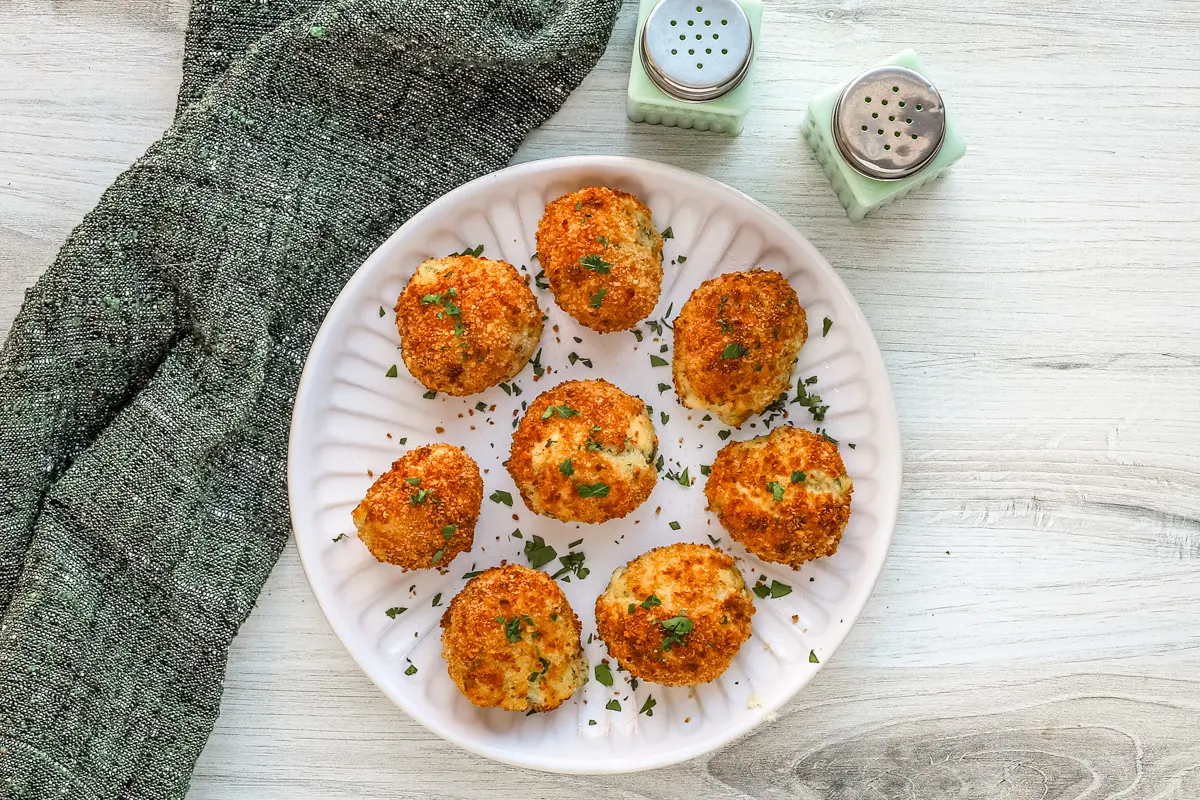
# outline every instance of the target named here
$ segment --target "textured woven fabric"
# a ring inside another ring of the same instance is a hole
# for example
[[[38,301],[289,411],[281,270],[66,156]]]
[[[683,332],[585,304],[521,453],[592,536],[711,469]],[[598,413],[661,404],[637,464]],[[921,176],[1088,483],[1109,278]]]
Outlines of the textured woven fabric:
[[[0,782],[7,798],[180,798],[217,713],[228,645],[247,615],[288,534],[285,482],[286,439],[293,397],[307,350],[328,307],[357,264],[404,220],[447,190],[506,164],[525,134],[555,111],[604,50],[619,0],[360,0],[330,4],[276,0],[196,0],[187,40],[184,84],[175,125],[105,193],[28,296],[0,355]]]

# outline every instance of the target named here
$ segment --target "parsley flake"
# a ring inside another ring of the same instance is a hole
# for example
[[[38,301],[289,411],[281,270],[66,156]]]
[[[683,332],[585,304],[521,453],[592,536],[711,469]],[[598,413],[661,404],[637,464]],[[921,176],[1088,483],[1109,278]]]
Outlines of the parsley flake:
[[[617,699],[612,699],[607,703],[605,707],[607,710],[619,712],[622,710],[620,703]]]
[[[440,593],[436,593],[432,601],[432,606],[436,607],[441,605],[441,600],[442,594]]]
[[[721,358],[726,360],[740,358],[748,351],[740,344],[735,342],[731,342],[721,351]]]
[[[776,503],[777,502],[781,502],[784,496],[784,488],[776,481],[771,481],[766,483],[766,488],[770,491]]]
[[[662,233],[662,239],[673,239],[674,235],[672,227],[668,226]]]
[[[523,551],[532,568],[538,569],[552,561],[557,557],[557,553],[553,546],[547,544],[541,536],[535,535],[525,542]]]
[[[578,495],[582,498],[601,498],[609,496],[610,487],[608,484],[601,482],[590,484],[577,484]]]
[[[342,540],[348,538],[347,534],[343,532],[338,535],[331,540],[335,543]]]
[[[671,388],[669,384],[662,383],[658,383],[657,386],[658,391],[661,393]]]
[[[398,372],[397,365],[393,364],[387,371],[384,376],[390,378],[395,378],[398,376]]]
[[[664,359],[657,355],[651,354],[650,357],[650,362],[652,367],[660,367],[667,366],[668,362]]]
[[[407,611],[407,607],[401,607],[398,606],[387,609],[385,612],[389,618],[394,619],[399,615]]]
[[[500,490],[495,490],[488,498],[494,502],[501,503],[509,507],[513,507],[513,498],[510,492]]]
[[[541,420],[546,420],[556,415],[562,418],[568,418],[577,416],[581,413],[565,405],[557,406],[548,406],[541,416]]]
[[[679,264],[683,264],[687,262],[687,257],[683,255],[678,255],[677,258]]]
[[[639,710],[639,714],[645,713],[648,716],[653,716],[653,709],[657,704],[652,695],[647,697],[647,699]]]
[[[681,529],[681,524],[677,521],[672,521],[668,523],[671,530],[677,531]]]
[[[565,476],[570,476],[574,474],[574,471],[572,459],[568,458],[561,463],[559,467],[560,473]]]
[[[805,473],[801,471],[793,471],[791,474],[791,483],[799,483],[805,481],[806,477]]]
[[[657,622],[664,629],[664,637],[661,648],[665,651],[669,651],[673,645],[679,644],[683,646],[687,645],[686,637],[694,630],[694,622],[683,613],[678,616]]]
[[[661,601],[655,594],[651,594],[639,605],[644,609],[648,609],[662,605]]]
[[[808,657],[809,663],[820,663],[816,655],[814,650],[810,650],[809,659]]]
[[[604,298],[608,292],[608,288],[603,288],[590,297],[590,304],[591,308],[596,309],[600,308]]]
[[[418,668],[413,664],[409,664],[409,665],[403,673],[407,676],[412,676],[418,672]]]
[[[424,399],[435,399],[438,393],[434,390],[428,390],[422,394]]]
[[[596,665],[594,672],[596,680],[602,685],[610,687],[614,685],[614,679],[610,668],[606,663],[601,663]]]
[[[825,337],[831,328],[832,324],[831,318],[825,316],[823,323],[822,337]]]
[[[588,255],[581,258],[580,262],[585,268],[601,274],[610,274],[611,268],[614,264],[606,261],[598,255]],[[598,304],[592,307],[598,307]]]

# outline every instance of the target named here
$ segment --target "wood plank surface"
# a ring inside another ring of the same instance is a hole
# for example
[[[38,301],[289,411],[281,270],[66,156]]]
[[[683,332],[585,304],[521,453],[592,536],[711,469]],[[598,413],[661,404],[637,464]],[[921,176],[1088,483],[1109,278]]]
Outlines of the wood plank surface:
[[[740,138],[630,124],[622,112],[636,8],[624,6],[606,57],[559,115],[529,137],[517,160],[581,153],[635,154],[703,172],[749,193],[783,214],[816,244],[853,290],[880,343],[893,385],[905,451],[905,482],[894,546],[874,595],[850,637],[778,720],[708,758],[652,773],[600,778],[542,775],[493,764],[440,741],[398,710],[362,675],[327,627],[290,545],[232,651],[223,712],[194,778],[191,798],[684,798],[1062,798],[1199,798],[1200,787],[1200,14],[1193,0],[925,2],[778,0],[767,5],[756,106]],[[107,185],[170,124],[188,8],[182,0],[10,0],[0,6],[0,329],[7,330],[26,288],[50,263],[60,243]],[[921,53],[967,139],[968,155],[946,178],[860,224],[849,224],[797,132],[808,97],[911,44]]]

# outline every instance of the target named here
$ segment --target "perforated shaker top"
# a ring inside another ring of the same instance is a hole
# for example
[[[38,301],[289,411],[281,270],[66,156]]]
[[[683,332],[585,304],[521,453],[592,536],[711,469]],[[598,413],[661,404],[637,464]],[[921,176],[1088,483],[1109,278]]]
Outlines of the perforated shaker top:
[[[833,136],[841,154],[852,167],[868,177],[880,180],[898,180],[916,173],[936,157],[942,146],[946,129],[945,109],[939,92],[929,80],[916,71],[898,66],[883,66],[867,71],[850,82],[841,93],[834,110],[832,124]]]
[[[702,102],[715,99],[735,89],[746,76],[752,62],[754,47],[752,28],[746,14],[736,0],[661,0],[648,16],[642,31],[639,49],[643,65],[652,82],[663,92],[679,100]]]

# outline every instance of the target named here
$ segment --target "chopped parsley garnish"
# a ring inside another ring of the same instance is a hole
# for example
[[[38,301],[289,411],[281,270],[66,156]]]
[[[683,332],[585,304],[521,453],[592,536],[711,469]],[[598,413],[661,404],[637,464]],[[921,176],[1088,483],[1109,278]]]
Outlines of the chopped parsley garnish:
[[[808,657],[809,663],[820,663],[816,655],[814,650],[810,650],[809,659]]]
[[[559,467],[560,473],[565,476],[570,476],[574,474],[574,469],[572,459],[568,458],[561,463]]]
[[[668,350],[668,345],[664,344],[663,343],[660,347],[660,353],[666,353]]]
[[[669,522],[670,529],[676,531],[680,530],[681,526],[678,521],[673,521]]]
[[[411,485],[419,486],[421,482],[421,477],[409,477],[405,478],[405,482]]]
[[[516,643],[521,641],[523,632],[522,623],[520,616],[514,616],[507,619],[502,616],[496,616],[495,621],[502,626],[506,637],[509,643]]]
[[[347,534],[343,532],[338,535],[331,540],[335,543],[342,540],[348,538]]]
[[[639,342],[643,342],[643,336],[641,331],[637,329],[632,329],[630,332],[634,335],[636,340]]]
[[[653,708],[658,704],[650,695],[639,710],[639,714],[645,713],[648,716],[653,716]]]
[[[714,537],[710,534],[706,534],[710,541],[712,545],[716,546],[720,543],[721,539]]]
[[[684,638],[694,630],[694,622],[684,614],[657,622],[665,630],[662,645],[663,651],[669,651],[673,645],[678,644],[686,646],[687,642]]]
[[[508,395],[512,396],[512,388],[509,384],[505,382],[501,382],[499,385],[502,390]]]
[[[688,467],[685,467],[683,471],[678,473],[668,470],[665,476],[667,480],[671,480],[676,482],[683,487],[688,488],[692,485]]]
[[[462,251],[463,252],[450,254],[452,256],[470,256],[479,257],[484,252],[484,245],[481,244],[474,248],[467,248]]]
[[[674,237],[672,226],[668,226],[662,233],[662,239],[673,239]]]
[[[655,607],[661,606],[661,601],[655,594],[651,594],[639,605],[644,609],[649,609]]]
[[[408,667],[405,669],[404,674],[407,676],[411,676],[417,673],[418,669],[415,665],[410,663]]]
[[[399,444],[403,446],[407,443],[407,437],[403,437],[398,440]]]
[[[385,612],[389,618],[394,619],[399,615],[407,611],[407,607],[401,607],[398,606],[387,609]]]
[[[582,206],[582,202],[577,200],[574,207],[576,211],[581,210]]]
[[[687,262],[687,257],[683,255],[679,255],[677,258],[679,264],[683,264]]]
[[[488,409],[488,405],[482,401],[478,401],[475,407],[476,410],[482,413],[486,412]]]
[[[596,665],[594,672],[596,680],[602,685],[610,687],[614,685],[614,679],[610,668],[606,663],[601,663]]]
[[[511,538],[523,539],[523,535],[519,528],[513,531],[510,535]]]
[[[740,344],[735,342],[731,342],[721,351],[721,358],[726,360],[740,358],[748,351]]]
[[[601,482],[590,484],[577,484],[576,488],[581,498],[602,498],[608,496],[610,489],[608,484]]]
[[[451,539],[457,530],[457,524],[452,523],[444,526],[441,532],[444,539],[447,540]]]
[[[532,360],[532,365],[535,376],[540,377],[544,375],[545,370],[541,363],[542,350],[540,347]]]
[[[574,416],[578,416],[580,412],[565,405],[557,406],[548,406],[541,416],[541,419],[546,420],[556,415],[562,418],[569,418]]]
[[[573,548],[578,546],[584,542],[582,538],[569,543],[568,547]]]
[[[434,390],[428,390],[422,394],[424,399],[435,399],[438,393]]]
[[[538,656],[540,664],[541,662],[542,668],[540,671],[531,673],[528,680],[532,683],[544,677],[550,666],[551,662],[542,656]]]
[[[769,585],[761,583],[753,587],[753,592],[761,599],[769,598],[776,599],[783,597],[789,594],[793,591],[792,587],[788,585],[772,579]]]
[[[825,317],[823,321],[823,325],[822,336],[825,337],[831,328],[832,324],[831,318]]]
[[[620,703],[617,699],[612,699],[607,703],[605,707],[607,710],[619,712],[622,710]]]
[[[596,309],[600,308],[604,298],[608,292],[608,288],[603,288],[590,297],[590,304],[591,308]]]
[[[665,425],[669,422],[669,416],[664,412],[660,412],[660,419],[662,424]]]
[[[398,372],[397,365],[393,364],[385,373],[385,377],[391,378],[395,378],[398,376]]]
[[[544,270],[540,270],[534,277],[535,286],[540,290],[548,290],[550,286],[545,274]]]
[[[706,414],[702,417],[702,421],[708,422],[707,421],[712,421],[712,417],[710,414]]]
[[[585,554],[581,552],[571,552],[566,555],[559,557],[559,561],[563,566],[550,577],[556,579],[562,579],[566,582],[569,582],[569,576],[573,574],[579,579],[583,580],[590,574],[590,570],[584,566]]]
[[[557,553],[553,546],[547,544],[541,536],[535,535],[525,542],[523,551],[532,568],[537,569],[551,562],[557,557]]]
[[[512,508],[513,500],[511,493],[501,490],[496,490],[490,495],[489,499],[497,503],[501,503]]]
[[[385,311],[383,306],[380,306],[378,310],[378,316],[381,317],[385,316]]]
[[[410,496],[410,502],[412,506],[424,503],[432,492],[432,490],[426,489],[419,489],[416,493]]]
[[[824,438],[828,441],[836,445],[839,444],[839,440],[836,439],[829,435],[825,429],[818,427],[815,432]]]
[[[818,422],[824,421],[826,413],[829,409],[829,405],[821,405],[822,398],[818,395],[814,393],[810,394],[804,386],[811,385],[817,381],[815,376],[806,380],[797,382],[797,397],[791,402],[800,404],[809,410],[814,420]]]
[[[784,488],[776,481],[771,481],[766,483],[766,488],[770,491],[776,503],[777,502],[782,502],[784,495]]]
[[[727,440],[731,435],[731,431],[727,429],[719,431],[718,435],[721,440]]]
[[[805,481],[807,475],[802,471],[793,471],[790,479],[793,484]]]
[[[463,574],[462,579],[470,579],[482,574],[483,570],[473,570],[467,572]]]
[[[662,383],[658,383],[657,386],[658,391],[661,393],[671,388],[669,384]]]
[[[580,263],[586,268],[601,274],[610,274],[613,263],[606,261],[598,255],[588,255],[580,258]]]
[[[709,476],[711,472],[711,465],[702,464],[700,467],[700,471],[703,476]]]
[[[588,721],[588,725],[591,726],[595,726],[597,723],[595,719],[589,719]]]
[[[628,613],[632,615],[636,612],[637,605],[631,602],[628,606]]]
[[[436,593],[432,601],[432,606],[436,607],[441,605],[441,600],[442,594],[440,593]]]
[[[444,547],[434,552],[432,559],[432,564],[436,564],[440,562],[444,556],[445,552],[445,548]]]
[[[577,361],[589,368],[593,368],[593,363],[590,358],[579,356],[573,351],[568,354],[568,360],[573,366]]]
[[[663,334],[663,328],[662,323],[657,320],[649,320],[644,323],[657,335],[662,336]]]
[[[668,362],[664,359],[657,355],[651,353],[650,358],[651,367],[660,367],[667,366]]]

